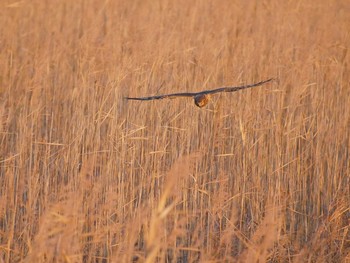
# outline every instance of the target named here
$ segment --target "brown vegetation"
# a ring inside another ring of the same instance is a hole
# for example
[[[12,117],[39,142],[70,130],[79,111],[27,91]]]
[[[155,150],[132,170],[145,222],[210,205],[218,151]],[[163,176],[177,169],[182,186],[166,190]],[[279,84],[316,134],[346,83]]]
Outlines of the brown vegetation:
[[[0,229],[0,262],[288,262],[346,262],[350,260],[350,149],[350,6],[347,0],[312,1],[154,1],[40,0],[22,1],[3,0],[0,5]],[[196,108],[190,99],[143,102],[122,100],[124,96],[139,96],[210,89],[224,86],[254,83],[275,76],[279,81],[259,87],[230,94],[220,94],[204,109]]]

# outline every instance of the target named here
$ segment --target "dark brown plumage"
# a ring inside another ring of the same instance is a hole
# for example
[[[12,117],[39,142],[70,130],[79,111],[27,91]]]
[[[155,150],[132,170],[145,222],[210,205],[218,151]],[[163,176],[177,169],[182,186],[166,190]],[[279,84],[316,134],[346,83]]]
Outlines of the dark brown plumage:
[[[210,95],[213,94],[223,92],[234,92],[243,89],[250,88],[262,85],[275,79],[271,78],[270,79],[253,84],[251,84],[235,87],[223,87],[211,90],[207,90],[199,92],[193,93],[177,93],[161,95],[156,96],[144,97],[127,97],[124,99],[133,100],[138,100],[142,101],[155,100],[168,98],[181,97],[193,97],[194,99],[195,105],[201,108],[205,106],[209,102],[210,98]]]

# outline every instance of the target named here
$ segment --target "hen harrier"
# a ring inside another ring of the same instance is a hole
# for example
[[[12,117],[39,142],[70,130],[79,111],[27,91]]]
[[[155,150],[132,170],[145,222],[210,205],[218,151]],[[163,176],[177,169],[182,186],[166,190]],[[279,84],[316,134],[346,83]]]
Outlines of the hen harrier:
[[[245,86],[231,87],[223,87],[211,90],[207,90],[199,92],[191,93],[177,93],[161,95],[156,96],[144,97],[125,97],[125,99],[132,100],[142,100],[140,101],[155,100],[168,98],[181,97],[193,97],[195,105],[201,108],[205,106],[206,106],[210,99],[210,95],[213,94],[223,92],[234,92],[243,89],[259,86],[271,81],[275,79],[271,78],[270,79],[253,84],[243,85]]]

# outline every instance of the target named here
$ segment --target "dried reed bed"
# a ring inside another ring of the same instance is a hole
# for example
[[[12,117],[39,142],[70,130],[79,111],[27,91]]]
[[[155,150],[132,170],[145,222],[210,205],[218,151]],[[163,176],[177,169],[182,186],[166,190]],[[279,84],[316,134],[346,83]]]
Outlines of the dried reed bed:
[[[9,1],[1,2],[0,83],[0,262],[7,262],[348,262],[350,255],[349,235],[350,171],[350,123],[349,49],[350,7],[347,1],[320,1],[313,3],[289,1],[147,1]],[[201,89],[263,80],[269,77],[278,77],[278,82],[261,87],[232,94],[217,95],[206,109],[195,108],[192,101],[186,99],[154,102],[126,102],[121,97]]]

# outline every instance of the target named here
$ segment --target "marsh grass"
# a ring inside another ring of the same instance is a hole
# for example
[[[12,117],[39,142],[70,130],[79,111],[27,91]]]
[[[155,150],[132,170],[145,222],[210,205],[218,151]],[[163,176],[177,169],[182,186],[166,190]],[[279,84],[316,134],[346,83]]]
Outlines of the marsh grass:
[[[0,262],[307,262],[349,262],[350,152],[350,92],[349,49],[350,7],[346,1],[320,1],[313,3],[289,1],[219,1],[104,1],[85,0],[69,1],[2,1],[0,11],[0,130]],[[196,109],[192,100],[180,99],[145,102],[127,102],[122,97],[185,91],[196,91],[223,86],[257,82],[275,76],[277,81],[267,85],[231,94],[218,94],[205,109]]]

